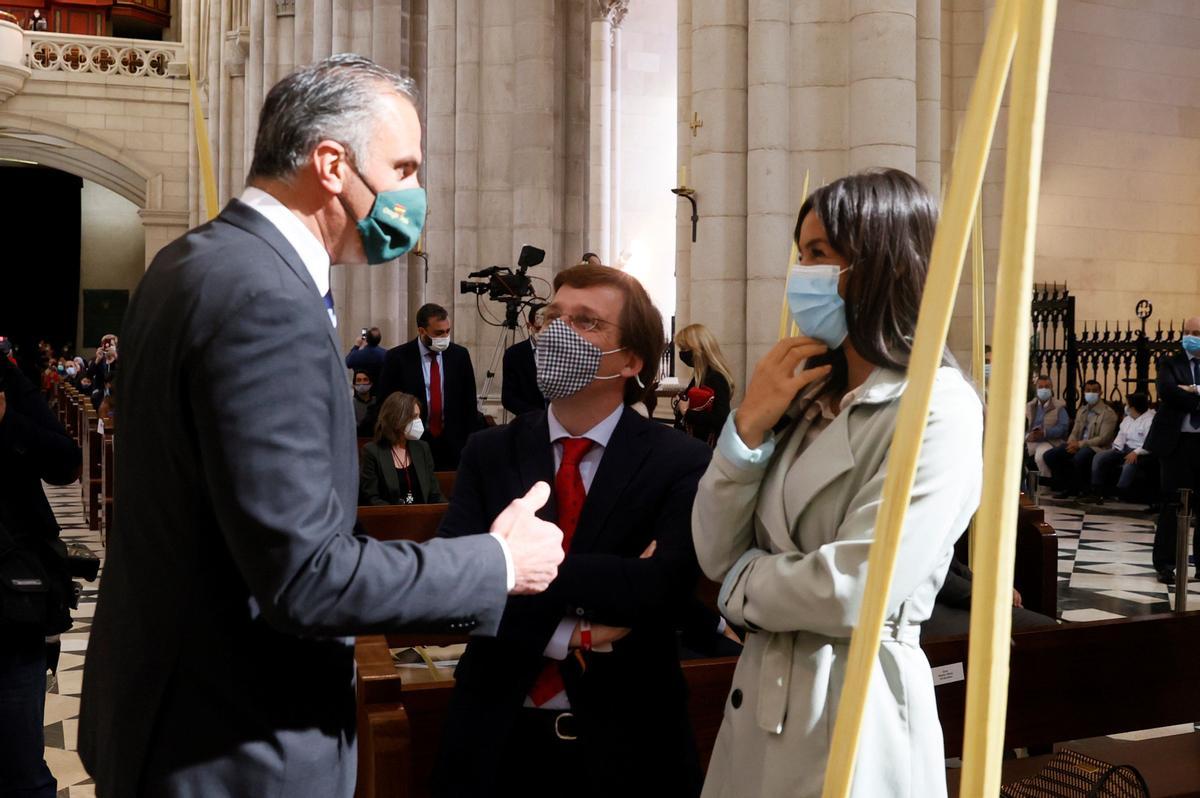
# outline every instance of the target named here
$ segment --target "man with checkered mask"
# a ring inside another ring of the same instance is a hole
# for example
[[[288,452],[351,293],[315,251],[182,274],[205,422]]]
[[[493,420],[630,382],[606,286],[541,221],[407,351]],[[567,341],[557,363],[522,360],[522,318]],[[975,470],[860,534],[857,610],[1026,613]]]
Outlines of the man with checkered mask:
[[[646,419],[629,407],[646,399],[664,347],[662,318],[637,280],[616,269],[581,263],[557,274],[553,302],[543,310],[543,326],[534,340],[538,384],[550,407],[525,413],[507,425],[478,432],[468,440],[458,472],[454,495],[440,533],[451,536],[475,533],[481,520],[541,479],[554,485],[552,498],[539,515],[563,528],[566,558],[544,597],[509,600],[498,637],[472,640],[460,663],[434,783],[439,796],[559,796],[568,791],[584,797],[617,794],[633,771],[646,794],[698,795],[701,774],[689,724],[675,636],[676,621],[693,594],[699,572],[691,537],[690,513],[697,484],[711,456],[707,446],[667,426]],[[621,762],[622,768],[599,771],[588,763]]]

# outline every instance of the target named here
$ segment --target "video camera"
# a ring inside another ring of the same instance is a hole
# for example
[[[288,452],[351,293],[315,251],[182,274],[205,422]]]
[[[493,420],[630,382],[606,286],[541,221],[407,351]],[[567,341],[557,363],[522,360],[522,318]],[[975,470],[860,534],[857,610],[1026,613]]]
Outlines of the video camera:
[[[494,266],[469,274],[468,278],[487,278],[478,280],[464,280],[460,282],[460,293],[464,294],[487,295],[490,300],[504,302],[519,302],[525,298],[534,296],[535,292],[531,280],[526,273],[529,268],[543,262],[545,257],[544,250],[526,244],[522,249],[518,259],[516,271],[506,266]]]

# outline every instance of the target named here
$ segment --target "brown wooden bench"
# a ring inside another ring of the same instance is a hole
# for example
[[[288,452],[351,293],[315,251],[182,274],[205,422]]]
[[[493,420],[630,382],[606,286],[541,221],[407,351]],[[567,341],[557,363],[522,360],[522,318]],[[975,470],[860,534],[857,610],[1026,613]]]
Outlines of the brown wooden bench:
[[[102,444],[101,463],[102,504],[101,523],[102,540],[106,544],[114,525],[115,483],[115,419],[108,419]]]
[[[357,518],[365,533],[380,540],[408,540],[418,542],[426,541],[436,536],[437,530],[448,507],[445,503],[424,505],[361,506],[357,510]]]
[[[1066,625],[1014,634],[1010,658],[1010,674],[1004,748],[1048,747],[1074,740],[1086,740],[1088,745],[1108,745],[1088,738],[1193,722],[1200,718],[1200,611]],[[1200,794],[1200,773],[1195,762],[1186,766],[1136,752],[1153,750],[1167,744],[1153,741],[1123,742],[1121,756],[1140,759],[1153,769],[1144,772],[1154,795]],[[935,687],[947,756],[960,756],[964,737],[965,680]],[[966,637],[923,641],[923,647],[933,667],[962,663],[966,674],[970,668]],[[1159,792],[1154,782],[1178,786],[1188,773],[1195,773],[1183,792]],[[1006,781],[1026,775],[1016,764],[1006,763]],[[1200,739],[1189,739],[1169,744],[1200,748]],[[956,789],[957,773],[949,772],[950,781]]]

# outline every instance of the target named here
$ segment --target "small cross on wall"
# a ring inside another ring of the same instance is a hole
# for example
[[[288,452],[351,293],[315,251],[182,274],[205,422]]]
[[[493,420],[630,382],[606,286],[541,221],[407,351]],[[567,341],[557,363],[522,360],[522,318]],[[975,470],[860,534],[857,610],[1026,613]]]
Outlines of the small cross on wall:
[[[694,111],[691,121],[689,122],[689,126],[692,132],[692,136],[695,137],[698,133],[698,129],[704,125],[698,113]]]

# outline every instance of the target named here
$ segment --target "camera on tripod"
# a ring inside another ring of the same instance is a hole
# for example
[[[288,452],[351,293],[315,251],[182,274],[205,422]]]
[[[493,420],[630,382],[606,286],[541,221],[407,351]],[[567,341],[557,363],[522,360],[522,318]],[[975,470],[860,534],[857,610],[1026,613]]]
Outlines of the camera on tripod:
[[[520,301],[535,294],[531,279],[525,274],[529,268],[543,262],[545,257],[544,250],[526,244],[522,249],[518,259],[516,271],[506,266],[494,266],[469,274],[468,278],[487,278],[475,280],[468,279],[460,282],[460,293],[465,294],[487,295],[490,300],[511,303]]]

